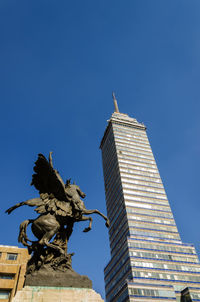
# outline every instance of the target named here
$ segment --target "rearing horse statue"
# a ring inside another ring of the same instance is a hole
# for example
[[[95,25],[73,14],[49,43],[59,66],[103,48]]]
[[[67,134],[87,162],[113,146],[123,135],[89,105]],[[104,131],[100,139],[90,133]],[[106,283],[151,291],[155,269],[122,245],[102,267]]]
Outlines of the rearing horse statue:
[[[85,198],[85,193],[83,193],[78,185],[70,183],[70,180],[67,180],[66,185],[63,181],[57,170],[53,169],[52,158],[52,153],[50,152],[48,161],[43,154],[39,154],[34,167],[34,173],[32,177],[32,183],[39,192],[41,198],[30,199],[24,202],[18,203],[5,211],[9,214],[17,208],[23,205],[27,205],[32,207],[36,207],[35,211],[40,214],[35,220],[29,219],[21,223],[18,241],[30,248],[36,246],[34,245],[48,247],[66,256],[67,248],[67,242],[72,233],[74,223],[77,222],[89,220],[89,226],[84,229],[84,233],[90,231],[92,226],[92,218],[84,215],[97,214],[105,219],[107,228],[109,225],[109,219],[98,210],[86,210],[84,203],[80,198]],[[38,241],[34,242],[28,239],[26,233],[26,229],[30,222],[32,231]],[[49,241],[54,237],[53,242]],[[27,242],[32,242],[32,245],[31,245]]]

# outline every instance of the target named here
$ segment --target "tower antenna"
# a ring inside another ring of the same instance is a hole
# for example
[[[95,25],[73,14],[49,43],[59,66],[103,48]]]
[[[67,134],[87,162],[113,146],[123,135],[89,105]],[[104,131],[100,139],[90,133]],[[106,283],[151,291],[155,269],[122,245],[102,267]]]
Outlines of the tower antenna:
[[[115,112],[119,113],[119,110],[116,98],[114,92],[112,92],[112,95],[114,103]]]

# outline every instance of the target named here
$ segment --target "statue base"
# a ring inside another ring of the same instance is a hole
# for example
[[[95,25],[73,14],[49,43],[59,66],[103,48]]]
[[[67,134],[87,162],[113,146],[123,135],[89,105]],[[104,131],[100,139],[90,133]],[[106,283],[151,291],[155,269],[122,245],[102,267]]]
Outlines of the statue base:
[[[40,271],[36,271],[30,274],[27,274],[25,278],[25,286],[38,286],[59,287],[63,287],[84,288],[88,288],[92,289],[92,282],[87,276],[81,275],[80,275],[74,271],[69,269],[64,272],[60,271],[51,271],[43,269],[38,270]]]
[[[12,300],[12,302],[56,302],[54,301],[65,302],[104,302],[100,295],[96,293],[93,289],[79,288],[54,287],[29,286],[25,286],[22,290],[18,291],[15,296]]]

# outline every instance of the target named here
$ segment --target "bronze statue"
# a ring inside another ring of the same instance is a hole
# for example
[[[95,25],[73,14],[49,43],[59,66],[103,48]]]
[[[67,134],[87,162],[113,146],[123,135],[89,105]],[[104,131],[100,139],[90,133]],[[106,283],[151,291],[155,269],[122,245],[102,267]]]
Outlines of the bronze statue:
[[[32,183],[39,192],[40,198],[31,199],[17,204],[5,211],[9,214],[17,208],[23,205],[34,206],[36,207],[35,211],[40,214],[35,220],[29,219],[21,223],[18,241],[29,248],[29,253],[33,253],[32,257],[29,261],[27,268],[27,274],[31,274],[41,269],[63,271],[71,269],[71,256],[74,254],[67,254],[67,244],[73,230],[73,226],[75,222],[84,221],[89,220],[89,226],[82,231],[87,232],[91,230],[92,222],[92,218],[84,215],[97,214],[103,217],[106,221],[106,226],[109,227],[109,221],[107,217],[97,210],[86,210],[84,203],[80,198],[85,198],[85,193],[83,193],[78,185],[70,183],[70,178],[65,184],[62,179],[57,170],[53,169],[52,158],[52,152],[49,153],[49,162],[42,153],[38,155],[38,159],[35,163],[34,170],[35,173],[32,177]],[[26,233],[26,229],[29,224],[32,224],[31,227],[33,233],[38,240],[34,241],[29,240]],[[51,242],[52,237],[53,241]]]

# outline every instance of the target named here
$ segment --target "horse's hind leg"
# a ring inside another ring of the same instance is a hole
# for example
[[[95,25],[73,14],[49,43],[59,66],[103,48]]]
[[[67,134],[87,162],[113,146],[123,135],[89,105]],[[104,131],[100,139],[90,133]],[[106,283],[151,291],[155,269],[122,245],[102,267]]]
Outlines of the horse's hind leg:
[[[45,215],[41,215],[36,219],[32,225],[32,231],[35,236],[39,239],[39,244],[45,246],[49,247],[60,252],[60,253],[64,253],[63,249],[58,245],[56,246],[55,244],[51,243],[50,242],[50,241],[54,235],[55,235],[59,232],[61,227],[59,222],[58,222],[54,216],[49,213],[50,214]]]
[[[33,233],[39,240],[39,242],[37,242],[41,245],[46,245],[46,246],[58,251],[62,253],[63,252],[61,248],[51,243],[50,242],[50,241],[55,234],[60,230],[60,224],[56,221],[55,217],[49,214],[47,215],[42,215],[36,219],[34,223],[32,225],[32,229]]]
[[[29,220],[26,220],[20,224],[20,230],[18,238],[18,242],[20,242],[25,246],[30,247],[30,246],[27,242],[27,241],[32,242],[32,241],[28,239],[26,232],[27,226],[35,220],[27,219]]]
[[[46,246],[58,251],[63,254],[64,252],[60,247],[53,244],[49,242],[53,236],[57,233],[58,229],[54,230],[56,229],[54,229],[48,232],[43,236],[39,242],[40,245],[46,245]]]

